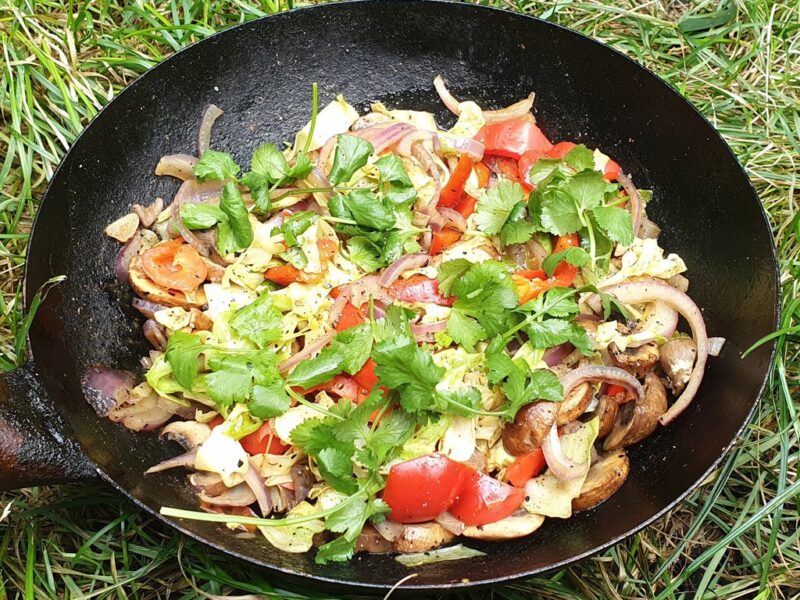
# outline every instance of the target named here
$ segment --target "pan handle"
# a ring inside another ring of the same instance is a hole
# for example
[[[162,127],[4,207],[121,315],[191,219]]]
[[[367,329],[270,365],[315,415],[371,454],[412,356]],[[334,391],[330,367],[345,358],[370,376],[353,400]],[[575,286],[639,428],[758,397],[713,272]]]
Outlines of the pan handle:
[[[17,369],[0,374],[0,491],[32,486],[90,480],[98,478],[96,468],[72,437],[69,427],[46,394],[42,381],[33,364],[29,363]]]

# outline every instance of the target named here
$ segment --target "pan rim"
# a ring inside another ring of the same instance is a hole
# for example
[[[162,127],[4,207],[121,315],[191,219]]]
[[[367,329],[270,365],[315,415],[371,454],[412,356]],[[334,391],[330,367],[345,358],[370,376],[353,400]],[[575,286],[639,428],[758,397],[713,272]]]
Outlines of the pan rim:
[[[626,61],[651,77],[700,117],[732,159],[746,181],[752,197],[758,204],[763,224],[769,233],[769,248],[775,284],[775,301],[773,331],[779,327],[782,311],[782,299],[776,242],[765,209],[747,173],[735,154],[719,132],[693,104],[654,72],[618,50],[582,33],[543,19],[502,8],[460,3],[452,0],[402,0],[406,5],[433,6],[453,5],[454,10],[472,11],[478,17],[488,11],[503,14],[505,18],[530,22],[581,38],[588,43]],[[470,581],[456,581],[444,584],[404,584],[400,590],[406,592],[440,591],[455,589],[474,589],[526,578],[560,569],[608,549],[644,529],[675,508],[715,470],[738,442],[751,422],[766,387],[770,372],[768,366],[746,417],[731,440],[699,478],[673,500],[653,515],[629,530],[586,551],[547,566],[523,571],[513,575]],[[291,19],[295,14],[310,11],[353,10],[353,6],[364,4],[376,5],[396,4],[398,0],[345,0],[334,3],[301,7],[239,24],[217,32],[182,49],[155,65],[128,85],[94,116],[74,141],[60,162],[45,190],[31,228],[29,245],[35,240],[38,223],[54,182],[83,136],[116,100],[140,86],[144,79],[165,70],[182,55],[194,51],[194,47],[223,35],[230,35],[249,27],[259,27],[261,22],[270,19]],[[393,587],[393,583],[354,582],[316,574],[298,571],[262,562],[220,545],[186,529],[179,520],[166,517],[142,502],[95,465],[99,475],[138,506],[181,533],[228,555],[286,577],[307,580],[342,589],[358,589],[363,593],[385,592]],[[24,309],[28,311],[36,290],[29,285],[31,262],[26,260],[24,271],[23,288]],[[772,339],[768,365],[773,364],[778,342]],[[28,338],[31,360],[35,363],[36,351]]]

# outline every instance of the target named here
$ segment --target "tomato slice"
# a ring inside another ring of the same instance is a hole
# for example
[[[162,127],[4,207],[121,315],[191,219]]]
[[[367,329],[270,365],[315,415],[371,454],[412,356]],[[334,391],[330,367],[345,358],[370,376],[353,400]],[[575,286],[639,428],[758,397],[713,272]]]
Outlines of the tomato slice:
[[[449,512],[467,525],[479,526],[498,521],[510,515],[519,508],[523,501],[525,493],[523,489],[516,488],[484,474],[472,471],[464,486],[459,498],[449,508]]]
[[[352,304],[348,302],[344,308],[335,327],[337,332],[340,332],[365,322],[365,318],[361,311]]]
[[[605,180],[609,182],[613,181],[617,179],[621,171],[620,165],[613,160],[609,159],[605,166],[603,176]]]
[[[405,279],[399,279],[389,288],[388,293],[393,299],[412,303],[415,302],[432,303],[444,306],[450,306],[455,302],[455,297],[444,298],[439,292],[438,280],[430,278],[421,274],[417,274]]]
[[[440,231],[433,233],[430,251],[431,256],[438,254],[452,245],[461,238],[462,233],[453,228],[445,227],[440,230]]]
[[[192,247],[184,242],[182,238],[160,243],[145,251],[142,255],[142,267],[146,275],[156,284],[165,288],[183,291],[190,291],[199,287],[205,280],[208,274],[208,269],[198,252]]]
[[[438,202],[438,207],[451,208],[455,208],[459,202],[463,193],[465,184],[471,173],[474,162],[468,155],[462,155],[451,175],[449,180],[442,190]]]
[[[503,122],[484,126],[474,138],[483,143],[485,154],[503,156],[518,159],[526,152],[533,150],[548,151],[553,145],[535,124],[525,119],[512,119]]]
[[[535,163],[541,158],[547,154],[540,150],[531,150],[526,152],[520,157],[518,165],[518,176],[521,181],[529,185],[532,185],[530,178],[530,172]]]
[[[535,450],[519,457],[510,465],[506,468],[506,475],[510,483],[517,488],[524,488],[527,481],[541,473],[546,466],[546,461],[542,449],[539,448]]]
[[[554,158],[563,159],[570,151],[576,147],[576,144],[572,142],[559,142],[552,147],[545,155],[549,158]]]
[[[282,454],[287,450],[288,446],[284,445],[277,436],[273,432],[269,421],[264,421],[259,429],[240,439],[240,443],[245,451],[252,455],[267,453],[268,454],[278,455]]]
[[[396,464],[390,469],[382,499],[391,507],[390,519],[400,523],[418,523],[432,520],[452,506],[458,499],[464,484],[475,471],[438,453],[434,453]]]

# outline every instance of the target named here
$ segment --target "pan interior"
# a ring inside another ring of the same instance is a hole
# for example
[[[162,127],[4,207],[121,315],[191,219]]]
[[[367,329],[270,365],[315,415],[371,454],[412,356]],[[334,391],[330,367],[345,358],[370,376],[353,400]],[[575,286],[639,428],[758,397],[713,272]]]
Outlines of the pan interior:
[[[774,328],[777,293],[771,237],[759,203],[738,163],[709,124],[665,84],[623,57],[579,35],[533,19],[463,4],[387,1],[317,7],[246,24],[213,37],[169,59],[128,88],[90,126],[70,152],[53,181],[39,215],[31,245],[27,285],[28,299],[51,275],[69,275],[48,297],[30,334],[34,357],[56,403],[63,409],[86,452],[115,483],[148,508],[197,506],[180,472],[143,477],[145,468],[180,451],[154,434],[135,434],[95,416],[83,399],[79,378],[95,364],[141,371],[137,361],[148,349],[141,335],[142,320],[130,306],[131,292],[116,282],[112,267],[119,245],[103,235],[104,226],[128,211],[132,205],[175,194],[177,181],[152,175],[160,155],[195,151],[198,120],[205,105],[215,103],[226,112],[213,129],[212,147],[229,152],[244,165],[258,143],[286,141],[309,119],[311,82],[318,82],[322,105],[340,93],[362,110],[377,99],[389,106],[433,110],[443,124],[449,118],[431,87],[434,75],[444,74],[455,96],[477,100],[482,106],[500,107],[536,91],[535,113],[540,126],[552,140],[572,140],[603,149],[633,175],[638,186],[655,190],[648,214],[663,227],[661,245],[686,259],[693,298],[703,308],[710,335],[728,338],[723,355],[711,361],[700,394],[683,417],[631,450],[632,474],[619,492],[599,508],[564,521],[550,520],[530,538],[495,544],[468,543],[487,552],[479,566],[462,561],[420,567],[414,586],[448,586],[466,579],[478,584],[540,571],[604,547],[671,506],[708,471],[745,423],[761,387],[770,358],[767,346],[742,361],[739,353]],[[283,554],[262,540],[236,540],[224,526],[182,521],[181,529],[260,565],[353,586],[390,586],[410,572],[387,556],[360,556],[345,564],[315,565],[311,556]]]

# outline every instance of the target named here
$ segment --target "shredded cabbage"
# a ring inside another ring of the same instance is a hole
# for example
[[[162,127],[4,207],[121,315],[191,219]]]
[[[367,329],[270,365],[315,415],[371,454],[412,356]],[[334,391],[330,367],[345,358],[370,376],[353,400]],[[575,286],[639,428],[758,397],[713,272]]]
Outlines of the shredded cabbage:
[[[266,539],[275,547],[286,552],[295,553],[304,553],[312,548],[314,535],[324,530],[325,526],[323,519],[315,519],[298,524],[275,527],[268,527],[260,526],[259,529]],[[300,517],[318,513],[318,509],[307,502],[303,501],[286,513],[286,518]]]
[[[240,443],[225,433],[222,427],[213,428],[208,439],[198,448],[195,460],[195,469],[219,474],[226,486],[231,487],[243,481],[243,476],[249,469],[248,455],[242,447]]]
[[[419,129],[435,132],[439,130],[432,113],[422,111],[406,110],[388,110],[383,103],[377,102],[371,105],[371,111],[385,115],[393,120],[410,124]]]
[[[664,250],[660,247],[655,239],[650,238],[644,239],[636,238],[621,257],[621,265],[615,273],[597,283],[597,287],[604,287],[622,282],[630,278],[647,275],[663,279],[668,279],[680,273],[684,272],[687,268],[683,260],[676,254],[672,253],[664,257]]]
[[[310,145],[308,149],[312,151],[321,148],[330,137],[339,134],[346,133],[359,117],[358,112],[349,104],[345,100],[340,94],[336,99],[318,112]],[[310,121],[296,134],[294,149],[299,150],[303,149],[309,134],[311,125]]]
[[[401,460],[409,460],[427,454],[435,452],[439,442],[444,436],[450,426],[452,416],[441,416],[438,420],[430,422],[426,425],[420,427],[414,435],[406,441],[401,450],[398,457]]]
[[[450,427],[446,431],[442,440],[441,449],[441,453],[458,462],[465,462],[472,456],[476,448],[476,419],[458,416],[453,417]]]
[[[531,513],[550,517],[567,518],[572,515],[572,500],[580,494],[586,475],[570,480],[559,479],[548,470],[543,474],[529,481],[525,486],[526,498],[522,506]],[[595,418],[590,421],[581,425],[575,432],[563,435],[560,440],[563,451],[571,460],[577,463],[585,463],[591,460],[591,449],[599,431],[599,419]]]
[[[155,321],[173,331],[179,330],[189,326],[191,315],[188,311],[180,307],[172,307],[156,311],[154,314]]]

